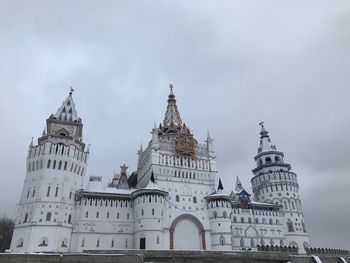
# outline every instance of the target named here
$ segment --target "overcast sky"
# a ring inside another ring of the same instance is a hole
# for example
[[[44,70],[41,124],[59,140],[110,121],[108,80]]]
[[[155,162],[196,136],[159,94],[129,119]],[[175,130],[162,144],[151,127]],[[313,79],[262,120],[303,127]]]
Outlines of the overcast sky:
[[[349,109],[350,87],[350,0],[335,0],[281,1],[276,0],[208,1],[10,1],[0,0],[0,89],[1,93],[0,166],[0,214],[14,216],[25,176],[25,161],[30,138],[40,136],[50,114],[55,112],[67,95],[71,85],[75,89],[74,98],[78,112],[84,123],[84,141],[91,144],[91,153],[87,175],[103,176],[105,184],[122,163],[126,163],[132,172],[137,166],[137,151],[142,141],[144,148],[151,138],[150,132],[155,121],[159,124],[165,113],[169,82],[173,84],[182,118],[193,131],[196,139],[204,142],[208,128],[214,140],[220,176],[226,189],[233,188],[236,176],[240,177],[246,189],[251,192],[250,180],[259,142],[259,122],[263,120],[274,144],[285,153],[285,161],[290,162],[299,179],[300,189],[306,222],[313,246],[350,248],[350,211],[349,198],[350,116]]]

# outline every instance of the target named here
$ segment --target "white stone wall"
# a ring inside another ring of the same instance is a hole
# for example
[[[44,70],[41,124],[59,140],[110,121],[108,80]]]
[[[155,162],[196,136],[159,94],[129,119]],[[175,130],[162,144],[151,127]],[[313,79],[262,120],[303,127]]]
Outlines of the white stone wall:
[[[82,152],[73,145],[67,146],[48,142],[44,144],[36,146],[30,146],[27,158],[27,171],[23,186],[21,197],[18,206],[15,223],[14,236],[12,240],[11,248],[15,251],[25,251],[29,252],[42,251],[58,251],[67,252],[69,249],[69,244],[74,214],[75,201],[75,194],[77,190],[81,188],[84,175],[86,170],[88,154]],[[18,243],[23,239],[23,247],[18,247]],[[45,238],[45,244],[41,243]]]

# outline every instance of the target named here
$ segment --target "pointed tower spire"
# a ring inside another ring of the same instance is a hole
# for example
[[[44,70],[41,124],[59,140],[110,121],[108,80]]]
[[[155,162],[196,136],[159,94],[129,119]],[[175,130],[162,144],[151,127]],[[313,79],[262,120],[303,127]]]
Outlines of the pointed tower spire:
[[[168,97],[168,104],[164,119],[163,121],[163,125],[162,130],[166,133],[175,133],[180,129],[181,129],[182,124],[182,120],[179,113],[176,103],[175,94],[174,96],[173,90],[173,86],[174,85],[170,84],[170,93]]]
[[[276,150],[276,146],[271,144],[271,140],[267,130],[266,130],[264,126],[264,122],[263,121],[258,124],[261,126],[260,137],[260,145],[258,149],[258,153],[266,151]]]
[[[221,178],[219,178],[218,188],[218,192],[220,189],[222,191],[224,188],[221,181]]]
[[[237,175],[236,182],[235,191],[238,192],[240,192],[244,189],[242,184],[238,176]]]
[[[68,97],[66,99],[58,109],[54,117],[60,120],[70,122],[74,122],[78,120],[77,112],[75,108],[75,106],[72,95],[74,91],[74,90],[71,86]]]

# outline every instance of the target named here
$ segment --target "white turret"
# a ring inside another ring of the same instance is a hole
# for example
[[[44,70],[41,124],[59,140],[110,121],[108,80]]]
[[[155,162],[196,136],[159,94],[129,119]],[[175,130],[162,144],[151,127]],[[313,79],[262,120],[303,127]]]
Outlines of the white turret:
[[[30,144],[27,159],[27,171],[20,200],[18,206],[14,232],[11,245],[12,251],[23,251],[30,252],[45,251],[68,252],[70,244],[70,238],[73,226],[75,198],[76,191],[81,188],[87,165],[88,154],[85,150],[85,145],[81,140],[83,124],[77,116],[71,90],[67,98],[59,109],[55,115],[51,115],[47,121],[47,134],[45,131],[42,137],[39,137],[37,145]]]
[[[297,179],[297,175],[291,171],[291,165],[284,162],[283,158],[284,156],[283,152],[277,151],[276,147],[270,143],[271,141],[267,130],[266,132],[262,121],[261,125],[260,140],[260,145],[258,149],[258,153],[254,158],[258,166],[253,170],[254,176],[251,180],[256,201],[263,202],[272,203],[281,205],[281,210],[284,215],[285,222],[283,224],[287,245],[298,247],[300,253],[305,253],[304,248],[310,246],[309,238],[305,227],[304,218],[299,195],[299,185]]]
[[[151,177],[149,182],[146,187],[137,190],[131,194],[133,201],[134,205],[135,225],[135,248],[140,249],[144,249],[157,250],[163,248],[164,238],[163,234],[165,207],[165,199],[167,192],[160,190],[155,180],[154,174],[152,172]]]

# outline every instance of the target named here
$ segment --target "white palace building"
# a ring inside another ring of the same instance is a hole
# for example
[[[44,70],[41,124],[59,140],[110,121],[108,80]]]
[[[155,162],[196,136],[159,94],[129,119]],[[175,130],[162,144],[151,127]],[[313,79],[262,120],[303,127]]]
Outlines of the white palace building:
[[[190,130],[181,119],[171,85],[164,120],[159,126],[152,129],[152,137],[146,149],[139,148],[137,170],[129,174],[126,165],[121,166],[120,174],[115,174],[107,186],[102,186],[101,177],[90,176],[87,188],[82,187],[88,164],[89,151],[82,139],[83,124],[77,113],[71,92],[59,109],[46,120],[46,127],[36,143],[31,143],[28,150],[25,181],[18,205],[11,248],[15,252],[81,252],[91,250],[145,249],[150,250],[209,250],[236,251],[249,250],[256,251],[263,247],[296,247],[299,253],[305,253],[305,247],[310,247],[309,239],[305,226],[299,191],[297,175],[291,171],[291,165],[284,161],[284,153],[278,150],[272,144],[268,133],[261,122],[260,143],[257,154],[254,158],[256,166],[252,171],[252,193],[247,193],[238,178],[234,189],[224,188],[217,176],[218,171],[212,139],[209,134],[203,143],[198,143]]]

